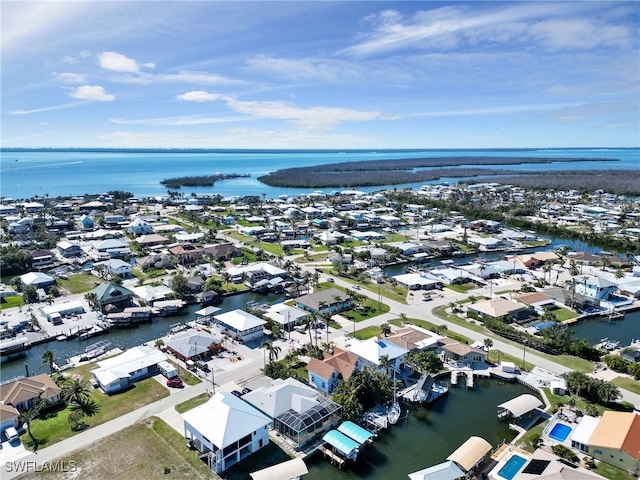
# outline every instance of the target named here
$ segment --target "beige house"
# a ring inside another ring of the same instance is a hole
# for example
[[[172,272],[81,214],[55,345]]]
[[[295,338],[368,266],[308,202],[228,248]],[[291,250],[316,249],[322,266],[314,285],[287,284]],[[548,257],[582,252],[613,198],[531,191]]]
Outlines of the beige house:
[[[525,305],[500,297],[478,302],[468,305],[468,312],[481,318],[488,317],[498,320],[504,321],[511,317],[518,322],[526,320],[530,317],[530,311]]]
[[[13,381],[0,386],[0,403],[13,406],[19,411],[25,411],[32,407],[35,401],[39,399],[46,400],[51,403],[56,403],[60,401],[61,388],[46,374],[41,374]]]
[[[588,441],[589,454],[596,459],[631,472],[637,477],[640,472],[640,413],[632,412],[625,412],[605,411],[590,437]]]

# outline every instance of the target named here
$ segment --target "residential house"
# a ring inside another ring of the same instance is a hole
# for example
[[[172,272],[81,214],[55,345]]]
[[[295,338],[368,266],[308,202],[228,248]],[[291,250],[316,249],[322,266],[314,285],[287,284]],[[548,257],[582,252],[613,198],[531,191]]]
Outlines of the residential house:
[[[402,367],[404,363],[404,357],[408,350],[386,339],[371,338],[363,341],[355,339],[350,339],[346,347],[349,352],[358,356],[361,360],[363,367],[372,366],[380,369],[389,371],[394,370],[399,371]],[[384,364],[388,361],[388,367]]]
[[[192,360],[193,361],[208,359],[222,348],[220,339],[204,331],[188,330],[173,335],[165,343],[166,349],[180,359],[184,361]]]
[[[11,405],[7,405],[0,403],[0,436],[9,428],[17,429],[19,425],[19,421],[20,413],[15,407]]]
[[[91,243],[93,251],[97,258],[106,258],[110,257],[115,258],[122,258],[131,253],[130,249],[127,242],[117,239],[112,238],[107,240],[92,241]]]
[[[80,218],[80,225],[83,230],[93,230],[94,228],[94,221],[90,216],[86,215],[82,215]]]
[[[311,357],[307,365],[308,377],[309,384],[322,392],[326,394],[331,394],[337,386],[339,382],[348,380],[362,365],[360,358],[356,355],[340,348],[336,347],[332,351],[323,353],[323,360]]]
[[[138,257],[136,260],[137,265],[145,271],[151,269],[164,269],[173,268],[173,257],[167,254],[156,254],[143,257]]]
[[[13,406],[20,412],[30,409],[37,400],[44,400],[51,404],[58,403],[61,399],[61,388],[53,381],[49,375],[43,373],[31,377],[19,379],[0,385],[0,404]]]
[[[208,402],[182,414],[184,424],[185,436],[189,442],[200,454],[200,458],[205,458],[210,469],[216,473],[220,473],[269,444],[269,427],[271,419],[246,402],[230,393],[224,392],[217,392]]]
[[[126,229],[128,233],[134,234],[137,238],[139,236],[153,234],[154,230],[152,226],[142,218],[136,217],[129,224]]]
[[[45,266],[52,265],[55,260],[55,256],[52,251],[46,250],[35,250],[31,252],[32,260],[32,267],[39,268]]]
[[[392,276],[392,280],[396,282],[396,284],[409,290],[429,290],[442,288],[442,282],[441,278],[436,278],[427,272],[416,272],[414,273],[409,273]]]
[[[316,434],[329,429],[341,420],[341,407],[312,388],[292,378],[272,380],[270,387],[261,387],[243,395],[243,400],[250,404],[271,419],[273,429],[288,439],[296,447],[300,447],[314,439]]]
[[[533,292],[529,293],[526,293],[514,295],[511,297],[518,302],[522,303],[527,306],[531,309],[533,309],[538,313],[544,313],[544,311],[556,308],[556,302],[554,299],[543,293],[537,292]]]
[[[260,338],[264,335],[263,329],[266,322],[258,317],[242,310],[238,309],[214,316],[215,322],[219,325],[223,332],[232,338],[242,342],[246,342]]]
[[[266,262],[262,262],[254,264],[227,268],[226,272],[229,274],[230,281],[237,283],[244,281],[248,286],[252,287],[262,280],[272,280],[278,277],[284,279],[289,276],[286,270]]]
[[[170,241],[167,237],[154,233],[142,235],[136,238],[135,242],[143,247],[150,248],[161,246],[170,243]]]
[[[55,279],[51,276],[40,272],[30,272],[25,274],[24,274],[19,277],[20,282],[24,288],[31,286],[35,287],[36,289],[40,289],[48,290],[49,287],[55,283]]]
[[[168,297],[173,295],[174,293],[172,289],[165,285],[159,285],[155,286],[147,285],[141,285],[133,288],[133,293],[135,297],[149,305],[153,304],[153,302],[158,301],[166,300]]]
[[[56,245],[56,247],[62,256],[66,258],[71,258],[81,256],[83,255],[83,251],[79,244],[65,240],[60,240]]]
[[[127,350],[121,354],[98,362],[99,368],[90,371],[93,378],[105,393],[110,394],[118,392],[134,385],[136,381],[158,373],[157,364],[167,360],[166,355],[159,350],[145,345],[141,345]]]
[[[616,283],[595,275],[582,275],[574,277],[575,285],[575,292],[597,301],[606,300],[615,293],[618,287]]]
[[[487,353],[483,350],[469,346],[469,345],[460,343],[447,337],[444,337],[439,340],[439,346],[440,356],[443,362],[458,366],[462,365],[467,366],[473,366],[474,363],[484,363],[486,359]]]
[[[498,297],[487,300],[472,303],[467,306],[469,314],[477,316],[481,319],[487,317],[503,321],[507,321],[512,319],[518,322],[524,321],[530,318],[531,313],[528,307],[520,303],[515,302],[502,297]]]
[[[16,234],[20,234],[30,232],[32,228],[33,224],[33,217],[24,217],[8,223],[8,229],[10,233]]]
[[[226,261],[238,256],[241,254],[241,250],[232,243],[223,243],[225,244],[212,245],[208,245],[203,248],[203,252],[205,256],[209,256],[213,258],[218,261]]]
[[[201,260],[203,251],[202,248],[198,247],[194,245],[189,242],[183,242],[178,245],[169,249],[169,251],[175,258],[177,263],[181,265],[189,265],[197,263]]]
[[[133,296],[134,295],[132,291],[124,287],[110,283],[105,283],[99,285],[87,293],[87,295],[92,295],[92,300],[89,302],[97,309],[104,312],[108,310],[121,310],[131,305]]]
[[[305,311],[292,306],[289,306],[284,303],[279,303],[274,305],[270,305],[264,313],[265,316],[280,325],[283,330],[290,331],[294,326],[298,325],[304,321],[309,314]]]
[[[385,339],[385,340],[394,343],[400,347],[410,351],[415,350],[435,350],[438,348],[440,339],[445,338],[438,334],[414,325],[407,325]]]
[[[556,262],[559,258],[557,254],[553,252],[549,251],[544,251],[540,252],[536,252],[531,254],[526,254],[518,255],[514,257],[508,257],[506,261],[516,261],[527,268],[531,269],[535,268],[540,267],[546,263],[551,263]]]
[[[328,289],[301,296],[295,299],[295,306],[303,310],[319,314],[335,314],[352,308],[353,303],[344,292],[335,288]]]
[[[103,265],[107,273],[112,277],[117,276],[123,279],[132,278],[131,264],[122,260],[118,259],[111,259],[100,263],[97,265]]]

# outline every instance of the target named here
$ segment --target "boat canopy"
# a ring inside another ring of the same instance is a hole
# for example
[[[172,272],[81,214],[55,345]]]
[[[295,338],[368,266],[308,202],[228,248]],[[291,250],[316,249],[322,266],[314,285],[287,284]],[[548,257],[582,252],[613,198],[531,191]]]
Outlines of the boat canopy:
[[[323,440],[341,453],[345,458],[355,458],[358,449],[360,445],[352,439],[337,430],[332,430],[323,435]]]
[[[308,468],[302,459],[299,458],[295,458],[288,461],[254,472],[250,474],[252,480],[283,480],[296,479],[308,473]]]
[[[446,459],[454,462],[466,472],[470,471],[492,448],[491,444],[481,437],[476,436],[472,436],[456,450]]]
[[[453,461],[448,461],[443,463],[429,467],[413,473],[407,474],[411,480],[455,480],[465,476],[465,472],[460,469]]]
[[[523,394],[521,395],[499,405],[498,404],[498,409],[508,411],[513,417],[517,418],[541,406],[542,402],[536,397],[530,394]]]
[[[361,445],[365,443],[374,436],[374,434],[358,425],[350,421],[346,421],[341,424],[337,430],[354,440]]]

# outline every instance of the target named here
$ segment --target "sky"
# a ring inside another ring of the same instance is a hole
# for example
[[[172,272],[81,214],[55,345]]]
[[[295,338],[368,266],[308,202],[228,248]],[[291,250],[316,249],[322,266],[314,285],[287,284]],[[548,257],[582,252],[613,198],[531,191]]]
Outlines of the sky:
[[[387,2],[381,1],[194,1],[99,1],[37,2],[1,0],[1,119],[0,142],[1,147],[206,148],[276,149],[614,147],[640,147],[640,2],[552,1]]]

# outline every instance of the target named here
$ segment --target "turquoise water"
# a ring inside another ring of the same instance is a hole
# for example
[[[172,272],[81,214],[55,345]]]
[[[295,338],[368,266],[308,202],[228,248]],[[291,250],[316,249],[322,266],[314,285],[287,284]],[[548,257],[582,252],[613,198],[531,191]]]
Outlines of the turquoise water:
[[[180,151],[158,152],[119,150],[93,151],[6,151],[1,151],[0,186],[3,197],[26,198],[36,195],[63,196],[117,190],[129,191],[138,196],[164,195],[167,190],[159,181],[167,178],[190,175],[208,175],[216,172],[229,173],[249,173],[252,177],[225,180],[217,183],[212,187],[180,189],[185,193],[212,193],[224,196],[239,195],[260,195],[265,192],[270,199],[282,194],[308,193],[316,189],[294,189],[269,187],[257,181],[257,177],[277,169],[351,161],[457,156],[476,157],[484,156],[507,157],[532,157],[557,158],[562,157],[615,159],[615,162],[582,162],[541,165],[522,164],[508,167],[520,170],[539,170],[638,169],[639,149],[575,149],[499,150],[405,150],[383,151],[198,151],[192,152]],[[383,186],[362,188],[366,191],[381,190]],[[458,179],[442,179],[437,182],[454,181]],[[396,187],[422,185],[400,185]],[[506,168],[497,166],[486,168]]]
[[[560,423],[556,423],[549,434],[549,437],[559,442],[564,442],[571,432],[572,428],[567,425]]]
[[[517,455],[513,455],[508,461],[500,470],[498,473],[499,475],[507,480],[511,480],[517,474],[520,469],[527,461],[526,459],[522,457]]]
[[[435,403],[431,408],[416,406],[408,407],[403,404],[403,417],[399,422],[374,440],[372,447],[363,449],[357,462],[346,466],[341,469],[322,458],[320,454],[306,460],[310,471],[304,480],[343,480],[352,479],[385,480],[406,479],[408,474],[442,462],[473,434],[485,439],[495,448],[503,441],[511,441],[516,433],[508,429],[508,424],[497,419],[497,405],[524,393],[533,393],[529,389],[517,383],[505,383],[495,380],[479,379],[472,391],[460,386],[452,388],[448,396]]]

